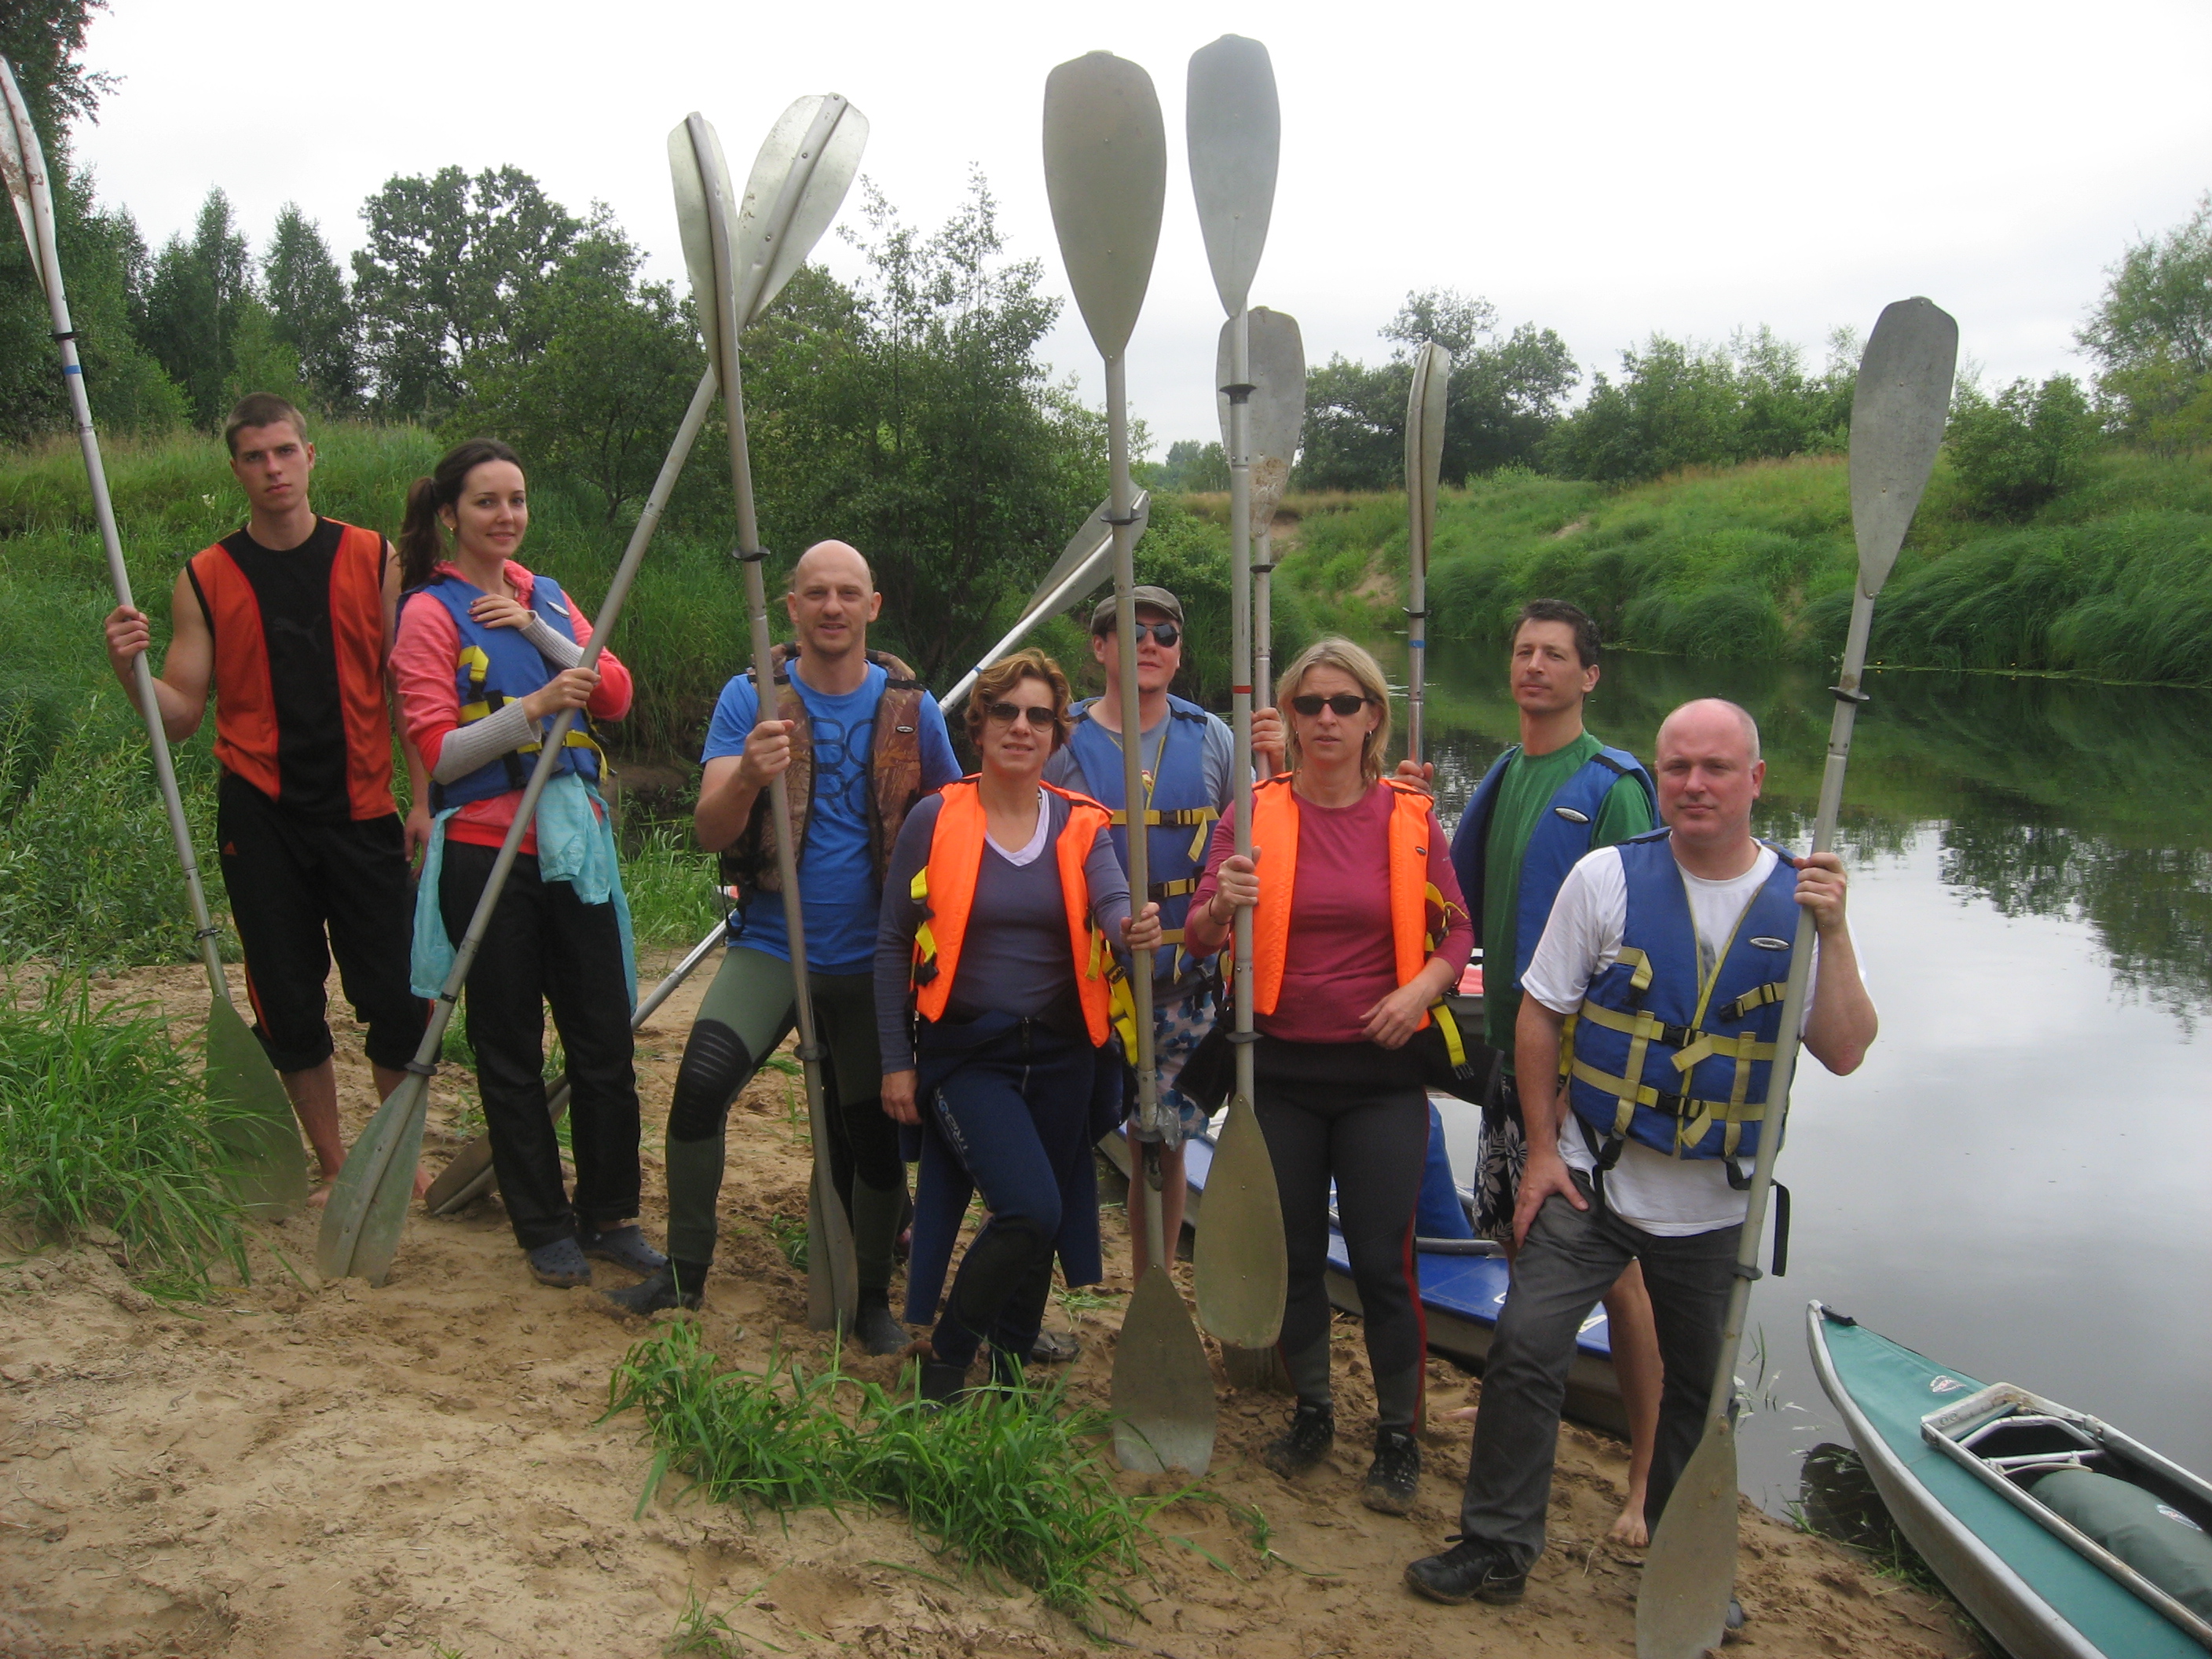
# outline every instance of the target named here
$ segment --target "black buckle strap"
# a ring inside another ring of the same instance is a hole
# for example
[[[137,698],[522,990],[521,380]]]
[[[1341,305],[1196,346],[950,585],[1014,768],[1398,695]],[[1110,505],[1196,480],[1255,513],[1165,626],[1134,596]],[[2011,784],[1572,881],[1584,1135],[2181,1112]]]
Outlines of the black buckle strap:
[[[732,550],[731,556],[737,562],[743,563],[757,563],[765,561],[769,556],[769,550],[764,548],[758,548],[750,550],[739,547]]]

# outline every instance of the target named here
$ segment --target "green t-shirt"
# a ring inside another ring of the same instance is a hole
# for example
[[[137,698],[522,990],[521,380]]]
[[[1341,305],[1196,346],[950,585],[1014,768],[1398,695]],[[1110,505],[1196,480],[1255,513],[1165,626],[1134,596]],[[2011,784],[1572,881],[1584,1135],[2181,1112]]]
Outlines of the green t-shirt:
[[[1538,820],[1559,789],[1603,746],[1596,737],[1586,732],[1565,747],[1539,757],[1516,754],[1500,781],[1492,807],[1486,847],[1481,936],[1484,948],[1486,1035],[1489,1044],[1504,1051],[1507,1073],[1512,1073],[1514,1034],[1522,994],[1513,981],[1518,946],[1516,925],[1522,858]],[[1605,796],[1593,828],[1591,848],[1620,842],[1655,828],[1644,787],[1632,777],[1621,776]]]

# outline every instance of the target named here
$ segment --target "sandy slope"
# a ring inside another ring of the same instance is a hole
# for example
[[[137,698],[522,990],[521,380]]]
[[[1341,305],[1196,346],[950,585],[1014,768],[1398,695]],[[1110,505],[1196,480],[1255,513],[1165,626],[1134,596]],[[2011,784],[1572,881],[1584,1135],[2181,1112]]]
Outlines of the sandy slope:
[[[595,1296],[531,1285],[494,1202],[455,1222],[415,1219],[387,1286],[313,1284],[310,1222],[270,1230],[252,1285],[186,1311],[153,1304],[97,1249],[49,1250],[0,1272],[0,1654],[605,1656],[658,1656],[695,1595],[749,1639],[739,1651],[805,1652],[824,1640],[871,1659],[1096,1652],[1075,1628],[1024,1595],[957,1578],[891,1515],[757,1518],[667,1495],[633,1519],[647,1462],[635,1418],[601,1422],[610,1367],[646,1328],[599,1312]],[[1403,1521],[1370,1514],[1353,1499],[1371,1420],[1356,1324],[1340,1326],[1339,1407],[1346,1432],[1334,1465],[1294,1488],[1255,1462],[1288,1407],[1272,1395],[1225,1395],[1214,1484],[1269,1516],[1276,1556],[1262,1559],[1217,1510],[1179,1507],[1164,1526],[1220,1556],[1235,1577],[1172,1544],[1155,1553],[1158,1583],[1134,1588],[1145,1620],[1113,1625],[1121,1643],[1176,1659],[1405,1659],[1405,1656],[1632,1651],[1635,1560],[1598,1542],[1621,1494],[1623,1449],[1571,1426],[1563,1433],[1550,1548],[1518,1609],[1432,1607],[1403,1589],[1399,1570],[1452,1531],[1469,1430],[1443,1423],[1431,1433],[1419,1509]],[[1746,1509],[1741,1596],[1753,1615],[1746,1655],[1963,1655],[1978,1651],[1944,1607],[1869,1574],[1848,1553]],[[805,1166],[780,1077],[759,1083],[733,1115],[722,1264],[703,1323],[709,1345],[726,1358],[757,1364],[772,1343],[819,1352],[804,1326],[804,1285],[774,1247],[768,1218],[803,1214]],[[648,1229],[658,1231],[655,1145],[696,985],[640,1039],[648,1147]],[[180,969],[142,970],[102,988],[112,996],[160,996],[185,1030],[204,1014],[205,988]],[[1117,1310],[1084,1316],[1075,1390],[1103,1399]],[[341,1070],[351,1133],[372,1106],[356,1030],[340,1027]],[[1431,1413],[1474,1398],[1474,1385],[1441,1362],[1431,1366]],[[448,1071],[434,1095],[433,1144],[456,1120],[467,1079]],[[1126,1253],[1109,1247],[1110,1292],[1127,1294]],[[849,1370],[888,1379],[890,1362],[848,1358]]]

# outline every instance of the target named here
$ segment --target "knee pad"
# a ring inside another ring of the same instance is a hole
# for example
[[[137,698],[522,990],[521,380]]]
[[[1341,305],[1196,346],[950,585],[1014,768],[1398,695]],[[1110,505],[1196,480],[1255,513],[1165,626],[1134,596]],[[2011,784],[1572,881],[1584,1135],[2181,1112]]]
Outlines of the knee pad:
[[[673,1089],[668,1120],[668,1135],[675,1140],[699,1141],[717,1134],[722,1127],[729,1104],[751,1076],[756,1065],[744,1042],[732,1028],[716,1019],[702,1019],[696,1023],[688,1038]]]

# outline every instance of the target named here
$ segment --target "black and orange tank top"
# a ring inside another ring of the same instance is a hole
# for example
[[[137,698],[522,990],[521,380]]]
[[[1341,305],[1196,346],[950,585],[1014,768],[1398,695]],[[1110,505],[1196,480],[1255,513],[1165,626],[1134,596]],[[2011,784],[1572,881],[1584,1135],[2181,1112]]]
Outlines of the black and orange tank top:
[[[383,585],[386,542],[374,532],[320,518],[312,536],[297,548],[278,552],[260,545],[243,529],[193,556],[186,568],[213,636],[217,759],[224,768],[301,817],[324,822],[372,819],[392,813],[391,732],[385,703]]]

